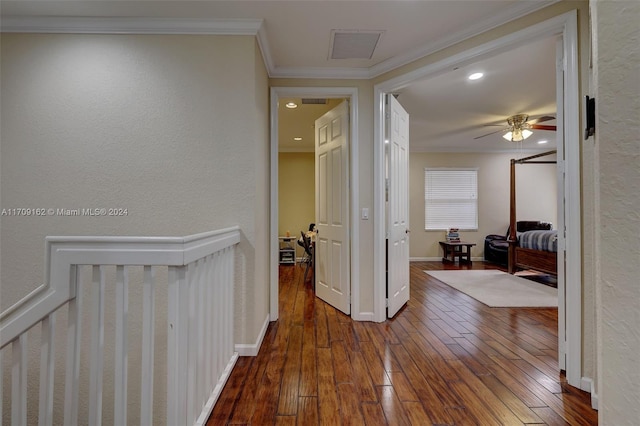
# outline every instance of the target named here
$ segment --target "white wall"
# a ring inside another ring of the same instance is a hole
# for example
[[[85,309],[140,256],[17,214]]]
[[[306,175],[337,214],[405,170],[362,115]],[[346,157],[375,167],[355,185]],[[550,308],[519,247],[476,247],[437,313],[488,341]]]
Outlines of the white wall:
[[[640,351],[640,237],[640,198],[637,193],[640,182],[640,145],[637,138],[640,133],[640,11],[640,3],[636,1],[591,1],[593,40],[593,95],[596,100],[596,137],[584,142],[596,148],[596,250],[596,280],[597,332],[599,425],[636,425],[640,416],[640,366],[638,358]]]
[[[1,208],[127,208],[128,214],[122,217],[28,217],[4,216],[0,218],[1,288],[0,311],[7,308],[42,283],[44,276],[44,238],[48,235],[157,235],[180,236],[237,225],[241,228],[235,296],[235,343],[254,344],[268,313],[268,79],[254,36],[71,35],[1,35],[2,70],[1,79]]]
[[[434,258],[442,258],[442,251],[438,243],[444,239],[444,231],[425,231],[424,167],[463,168],[478,168],[478,231],[461,231],[461,237],[464,241],[477,244],[472,250],[472,257],[484,257],[484,237],[489,234],[505,235],[509,222],[510,182],[510,159],[528,156],[515,151],[511,153],[410,153],[410,226],[411,230],[410,257],[415,259]],[[517,219],[549,221],[557,225],[557,183],[555,165],[537,164],[535,165],[516,165],[517,191]],[[554,155],[544,159],[555,160]]]

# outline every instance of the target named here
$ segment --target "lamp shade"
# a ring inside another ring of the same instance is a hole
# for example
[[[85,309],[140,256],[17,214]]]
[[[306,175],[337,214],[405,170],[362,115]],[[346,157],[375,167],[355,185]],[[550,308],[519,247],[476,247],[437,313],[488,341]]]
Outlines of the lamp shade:
[[[519,142],[527,138],[533,134],[533,132],[527,129],[514,128],[512,131],[510,131],[503,135],[503,136],[506,140],[515,142]]]

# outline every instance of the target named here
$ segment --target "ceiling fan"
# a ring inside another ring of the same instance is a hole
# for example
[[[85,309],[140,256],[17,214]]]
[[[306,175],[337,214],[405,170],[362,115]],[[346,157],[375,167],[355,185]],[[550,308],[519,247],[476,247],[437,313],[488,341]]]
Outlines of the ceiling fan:
[[[507,118],[508,127],[474,138],[475,139],[479,139],[500,132],[507,132],[502,136],[509,141],[518,142],[528,138],[533,132],[530,130],[541,130],[556,131],[556,125],[547,125],[537,124],[539,123],[556,119],[552,116],[544,116],[528,121],[529,117],[527,114],[517,114]]]

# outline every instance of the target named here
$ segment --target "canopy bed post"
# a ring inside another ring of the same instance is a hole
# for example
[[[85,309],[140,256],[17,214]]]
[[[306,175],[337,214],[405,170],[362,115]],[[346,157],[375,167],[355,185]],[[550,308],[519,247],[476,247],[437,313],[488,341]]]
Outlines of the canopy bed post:
[[[510,221],[508,241],[509,244],[508,249],[508,272],[513,275],[516,271],[515,252],[515,246],[517,242],[517,237],[516,233],[517,229],[516,216],[516,181],[515,168],[516,160],[511,158],[510,163]]]
[[[557,253],[553,251],[548,251],[535,248],[527,248],[521,247],[518,238],[518,223],[516,217],[516,177],[515,168],[516,164],[555,164],[556,160],[547,161],[533,160],[545,156],[556,154],[555,150],[523,158],[510,160],[510,223],[508,241],[509,246],[508,251],[508,273],[515,274],[518,269],[531,269],[553,275],[557,275]],[[547,224],[550,228],[533,228],[536,229],[551,229],[551,224]],[[532,233],[541,231],[531,231]]]

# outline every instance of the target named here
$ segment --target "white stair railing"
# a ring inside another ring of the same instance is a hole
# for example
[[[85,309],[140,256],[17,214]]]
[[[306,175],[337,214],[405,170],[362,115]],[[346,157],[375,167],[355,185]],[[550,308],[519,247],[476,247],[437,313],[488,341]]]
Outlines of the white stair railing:
[[[4,412],[0,402],[0,426],[10,418],[10,425],[25,425],[37,415],[39,425],[51,425],[60,421],[67,425],[88,424],[100,426],[105,418],[112,418],[115,425],[127,425],[132,400],[140,400],[136,423],[147,425],[162,423],[169,425],[204,425],[237,359],[233,337],[233,290],[236,246],[240,240],[239,228],[236,227],[183,237],[46,237],[46,283],[0,315],[0,366],[8,365],[11,377],[5,376],[5,368],[0,369],[0,398],[10,399],[10,412]],[[156,277],[163,273],[162,286],[166,281],[167,315],[166,354],[156,353],[157,294],[160,282]],[[132,312],[141,313],[141,352],[135,356],[140,360],[140,371],[131,371],[129,336],[132,325],[129,320]],[[166,358],[166,412],[158,413],[153,400],[156,372],[160,357]],[[113,319],[115,330],[113,342],[113,371],[105,371],[105,313]],[[40,365],[29,364],[28,336],[35,329],[40,331]],[[58,334],[67,335],[63,361],[64,375],[56,371],[56,345],[64,344]],[[64,377],[64,407],[54,407],[55,392],[62,384],[53,385],[57,377]],[[39,368],[39,389],[34,393],[28,381],[29,368]],[[88,393],[81,392],[81,381],[87,381],[80,362],[88,357]],[[140,398],[129,398],[128,391],[132,380],[139,380]],[[139,306],[129,305],[129,293],[137,286],[136,291],[142,294]],[[113,395],[105,395],[103,378],[113,377]],[[112,416],[106,416],[103,409],[104,398],[112,398],[108,405],[113,406]],[[83,337],[83,315],[90,316],[89,335]],[[4,378],[10,381],[10,395],[2,395]],[[62,310],[67,324],[56,324],[56,317]],[[83,418],[79,419],[80,407],[88,407]],[[130,279],[142,267],[141,278]],[[88,287],[91,294],[83,297],[83,289]],[[54,420],[55,410],[62,419]],[[115,300],[109,299],[115,293]]]

